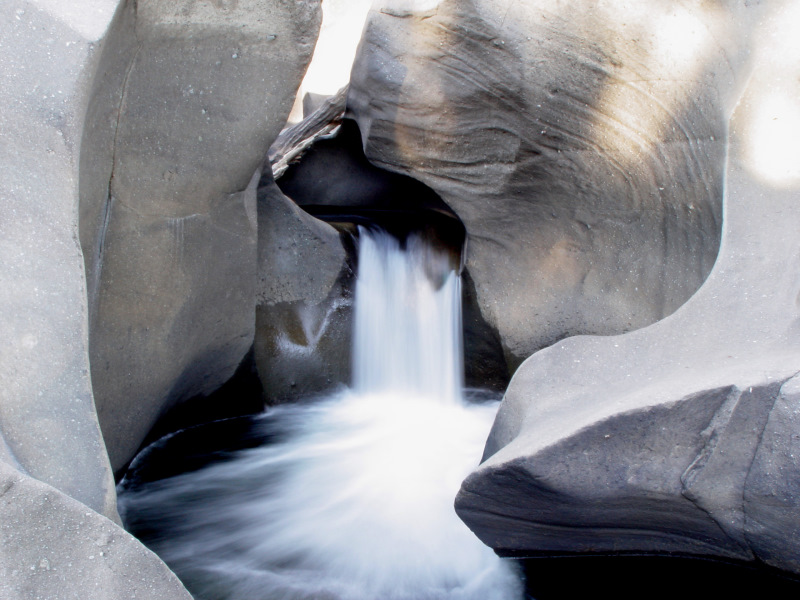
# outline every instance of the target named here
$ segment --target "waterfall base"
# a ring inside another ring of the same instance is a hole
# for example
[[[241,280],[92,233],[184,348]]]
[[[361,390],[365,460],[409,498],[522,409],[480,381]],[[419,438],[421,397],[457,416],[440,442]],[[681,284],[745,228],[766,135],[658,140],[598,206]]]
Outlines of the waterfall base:
[[[409,235],[403,242],[379,230],[360,228],[359,264],[355,298],[354,388],[312,403],[277,407],[267,414],[264,435],[272,442],[241,451],[228,460],[140,485],[120,485],[120,511],[127,527],[155,550],[174,570],[198,599],[210,600],[513,600],[522,596],[521,577],[509,561],[500,558],[472,534],[455,513],[453,501],[464,478],[477,466],[498,405],[464,402],[462,386],[461,293],[457,267],[444,250],[420,235]]]
[[[156,444],[133,467],[130,478],[120,486],[120,508],[127,527],[165,560],[197,598],[205,600],[341,599],[356,600],[508,600],[522,597],[522,581],[512,561],[500,559],[477,539],[456,516],[451,503],[463,478],[474,468],[494,417],[496,404],[436,404],[426,399],[387,394],[369,395],[346,391],[321,402],[275,408],[260,419],[251,431],[237,430],[246,445],[261,437],[272,442],[231,455],[218,451],[215,463],[194,471],[146,482],[136,476],[142,464],[159,465],[158,453],[168,454],[179,436],[209,438],[190,429]]]

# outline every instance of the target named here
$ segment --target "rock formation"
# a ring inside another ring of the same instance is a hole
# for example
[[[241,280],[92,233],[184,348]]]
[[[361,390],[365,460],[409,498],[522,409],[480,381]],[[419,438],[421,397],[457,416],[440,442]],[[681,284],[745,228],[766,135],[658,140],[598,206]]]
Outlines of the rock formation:
[[[0,459],[0,598],[7,600],[42,598],[49,600],[119,600],[133,598],[146,598],[156,600],[192,600],[190,596],[178,579],[159,558],[121,528],[85,505],[34,478],[26,476]]]
[[[0,20],[3,60],[0,70],[0,118],[2,157],[0,168],[0,329],[3,337],[0,370],[0,460],[74,498],[107,517],[117,520],[113,479],[94,409],[89,369],[86,287],[78,233],[78,169],[82,134],[89,96],[86,82],[94,77],[98,64],[98,47],[106,40],[117,3],[111,0],[96,0],[81,8],[46,2],[3,2]]]
[[[4,50],[0,78],[2,160],[0,167],[0,326],[4,336],[0,363],[0,598],[130,598],[138,592],[153,598],[188,599],[188,593],[158,558],[118,527],[113,477],[95,412],[89,371],[88,314],[83,262],[78,237],[78,189],[81,140],[90,95],[89,84],[97,74],[99,55],[118,5],[114,1],[94,0],[78,5],[37,1],[7,1],[0,10],[0,38]]]
[[[0,327],[4,342],[0,358],[0,591],[2,598],[189,598],[187,593],[162,562],[117,526],[113,471],[126,464],[162,410],[193,395],[210,393],[230,376],[253,342],[256,286],[256,190],[262,158],[285,121],[314,44],[320,16],[318,0],[197,3],[190,0],[87,0],[80,3],[12,0],[0,8],[0,100],[4,106],[0,119]]]
[[[618,333],[649,325],[678,309],[702,283],[714,263],[719,243],[726,123],[743,49],[734,42],[742,21],[720,8],[687,9],[674,3],[569,1],[445,0],[410,3],[386,0],[373,6],[353,69],[348,98],[348,112],[360,124],[366,156],[378,166],[412,175],[434,189],[463,221],[469,236],[467,264],[484,318],[500,335],[510,372],[535,351],[569,335]]]
[[[272,404],[306,398],[349,381],[352,314],[353,272],[339,234],[332,226],[310,216],[284,195],[268,175],[259,190],[258,212],[259,274],[256,316],[255,357],[266,400]]]
[[[733,70],[735,79],[748,82],[728,125],[723,231],[719,258],[703,287],[672,316],[639,331],[612,337],[582,336],[568,339],[532,356],[522,365],[510,384],[486,448],[485,463],[465,481],[455,504],[460,515],[484,541],[503,554],[665,552],[753,560],[800,574],[800,533],[797,516],[800,504],[797,415],[800,408],[800,270],[800,210],[800,169],[785,156],[797,156],[800,127],[797,44],[792,42],[800,12],[788,2],[732,9],[738,22],[754,24],[751,44],[745,36],[732,38],[753,58],[748,70]]]
[[[754,560],[799,574],[800,278],[799,271],[800,115],[796,29],[800,13],[789,1],[697,4],[643,0],[599,3],[588,0],[378,0],[368,20],[347,97],[348,117],[358,124],[366,158],[379,167],[416,178],[447,202],[467,229],[467,319],[476,377],[501,381],[515,371],[479,468],[465,481],[456,502],[457,511],[478,536],[502,554],[665,552]],[[345,373],[349,263],[339,232],[301,211],[258,166],[284,123],[313,47],[320,20],[318,0],[246,0],[207,3],[189,0],[9,0],[0,9],[0,146],[0,332],[0,598],[184,598],[189,596],[162,562],[117,526],[113,473],[127,463],[159,415],[192,396],[208,394],[229,378],[253,343],[259,374],[275,402],[323,389]]]
[[[102,55],[99,74],[94,80],[81,161],[81,242],[86,263],[90,311],[90,343],[95,402],[113,467],[118,469],[128,462],[162,410],[193,396],[209,394],[231,376],[253,341],[256,285],[257,219],[255,202],[259,163],[284,123],[313,49],[320,20],[319,1],[280,2],[256,0],[214,4],[167,0],[124,2]]]
[[[436,193],[412,178],[375,167],[364,157],[359,129],[351,119],[344,119],[346,92],[344,88],[304,121],[284,131],[270,150],[271,167],[278,181],[277,188],[266,175],[259,190],[259,248],[260,286],[255,345],[258,366],[268,403],[297,400],[350,382],[351,298],[353,291],[354,237],[356,223],[376,222],[403,237],[412,229],[435,231],[435,237],[452,253],[455,266],[461,266],[460,252],[464,245],[464,227]],[[463,303],[466,385],[502,391],[508,382],[504,354],[495,331],[483,320],[469,273],[465,271]],[[343,229],[342,241],[351,251],[345,266],[341,244],[332,242],[333,229],[298,209],[295,204]]]

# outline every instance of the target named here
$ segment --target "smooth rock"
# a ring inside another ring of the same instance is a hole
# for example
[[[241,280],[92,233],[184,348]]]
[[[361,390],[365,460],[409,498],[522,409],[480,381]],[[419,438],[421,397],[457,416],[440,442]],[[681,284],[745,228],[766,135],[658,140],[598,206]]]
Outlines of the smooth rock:
[[[287,198],[267,174],[259,189],[258,212],[259,272],[256,315],[255,358],[266,401],[271,404],[307,398],[350,381],[352,310],[354,273],[340,235],[332,226],[309,215]]]
[[[800,572],[800,524],[797,517],[800,504],[800,467],[797,460],[800,455],[800,377],[796,376],[784,384],[769,416],[744,486],[744,534],[756,555],[767,564],[789,571]]]
[[[103,50],[99,75],[95,80],[81,160],[81,238],[89,286],[92,379],[99,418],[114,469],[120,469],[132,456],[160,413],[189,398],[211,393],[232,375],[253,341],[257,267],[256,171],[264,155],[285,122],[314,45],[320,21],[319,0],[288,2],[252,0],[208,4],[185,0],[144,0],[126,3]]]
[[[91,0],[80,6],[43,0],[23,1],[11,0],[0,5],[0,156],[0,310],[0,439],[0,458],[32,477],[46,483],[109,518],[117,519],[113,478],[96,417],[89,374],[88,317],[84,268],[78,237],[78,193],[81,140],[92,80],[98,67],[98,50],[106,41],[117,4],[115,0]]]
[[[4,600],[29,600],[43,598],[50,600],[119,600],[135,598],[146,598],[156,600],[192,600],[190,596],[178,579],[159,558],[117,525],[52,487],[22,474],[0,460],[0,597]]]
[[[736,78],[748,82],[729,123],[728,161],[725,173],[724,226],[719,258],[703,287],[673,315],[649,327],[616,337],[574,337],[530,356],[512,379],[486,447],[485,462],[464,481],[455,509],[478,536],[502,554],[531,556],[558,553],[642,553],[665,552],[761,561],[800,574],[800,551],[797,443],[797,417],[800,407],[796,374],[800,371],[800,208],[800,167],[782,156],[796,156],[800,148],[800,93],[796,31],[800,16],[797,6],[789,2],[747,7],[735,18],[754,26],[753,34],[737,41],[753,60]]]
[[[377,166],[411,175],[434,189],[464,222],[469,240],[467,262],[484,319],[498,332],[511,374],[528,355],[565,337],[580,334],[615,334],[646,326],[674,312],[697,290],[713,266],[719,246],[727,118],[738,83],[735,72],[745,55],[735,41],[744,21],[715,4],[689,7],[672,2],[618,1],[600,4],[586,0],[563,1],[443,0],[409,4],[388,0],[374,4],[352,72],[347,113],[360,124],[366,157]]]

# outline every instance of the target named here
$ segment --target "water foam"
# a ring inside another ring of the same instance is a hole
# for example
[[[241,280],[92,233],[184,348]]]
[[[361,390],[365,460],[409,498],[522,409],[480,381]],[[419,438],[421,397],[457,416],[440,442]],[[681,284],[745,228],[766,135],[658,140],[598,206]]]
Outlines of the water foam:
[[[403,250],[399,241],[383,232],[362,230],[359,242],[359,270],[356,288],[354,343],[354,387],[357,394],[398,393],[415,397],[423,397],[434,403],[458,404],[461,398],[462,382],[461,298],[460,279],[445,253],[429,245],[420,236],[410,236]]]
[[[129,518],[151,520],[151,527],[163,532],[147,542],[178,574],[197,597],[206,600],[511,600],[521,597],[521,583],[513,567],[481,543],[456,516],[452,502],[464,477],[476,466],[496,410],[496,404],[466,404],[461,394],[460,293],[458,278],[443,254],[434,251],[419,239],[410,239],[405,250],[387,234],[361,231],[356,304],[354,387],[320,402],[276,408],[268,414],[284,429],[283,440],[239,453],[233,460],[167,479],[121,495],[121,511]]]

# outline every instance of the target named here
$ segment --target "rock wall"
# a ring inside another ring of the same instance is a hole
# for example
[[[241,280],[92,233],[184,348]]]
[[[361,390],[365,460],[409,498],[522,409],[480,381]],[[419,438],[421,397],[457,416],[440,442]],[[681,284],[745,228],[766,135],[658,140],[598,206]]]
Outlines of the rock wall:
[[[189,599],[189,595],[167,566],[113,522],[118,520],[113,476],[94,408],[89,360],[87,288],[79,239],[79,162],[91,83],[97,75],[101,51],[108,41],[117,0],[90,0],[79,4],[32,0],[13,0],[0,6],[0,104],[0,253],[0,329],[4,339],[0,355],[0,598],[12,600],[44,597],[55,600],[85,598],[129,598],[140,595],[168,600]]]
[[[484,318],[499,333],[511,373],[531,353],[567,336],[579,334],[614,334],[648,325],[675,311],[695,292],[710,271],[718,252],[727,118],[736,83],[735,68],[743,59],[734,39],[743,22],[722,8],[706,4],[692,8],[677,3],[564,1],[448,0],[412,3],[384,0],[373,6],[353,69],[347,109],[361,128],[366,156],[376,165],[412,175],[437,191],[465,223],[469,239],[467,264]]]
[[[724,228],[718,261],[704,286],[673,315],[645,329],[615,337],[582,336],[566,340],[530,357],[513,377],[486,447],[485,462],[464,483],[455,504],[460,515],[485,542],[504,554],[524,555],[571,552],[672,552],[760,561],[799,574],[800,541],[797,447],[798,379],[800,368],[800,237],[800,170],[793,160],[800,150],[800,95],[796,33],[800,12],[790,1],[730,8],[737,21],[754,26],[751,38],[743,35],[734,39],[753,59],[735,78],[748,83],[730,120],[724,187]]]
[[[98,50],[106,40],[117,3],[112,0],[94,0],[81,9],[43,1],[9,1],[0,6],[0,40],[3,46],[0,67],[0,145],[3,157],[0,163],[0,330],[3,336],[0,364],[0,459],[26,474],[48,484],[110,518],[117,520],[113,480],[94,408],[89,370],[88,317],[84,271],[78,238],[78,190],[81,137],[89,96],[86,82],[94,78],[98,64]]]
[[[81,239],[89,285],[91,365],[97,411],[114,469],[125,466],[161,412],[192,396],[209,394],[231,376],[253,342],[257,267],[256,170],[283,125],[313,49],[320,21],[319,1],[252,0],[209,4],[190,1],[143,0],[125,2],[102,57],[92,94],[81,162]]]
[[[202,3],[149,0],[87,0],[76,4],[41,0],[13,0],[0,7],[0,149],[0,328],[5,338],[0,354],[0,598],[190,598],[166,566],[118,526],[113,471],[126,463],[161,411],[191,395],[209,393],[232,373],[253,341],[257,269],[256,190],[263,155],[285,121],[312,50],[319,23],[318,0]]]

